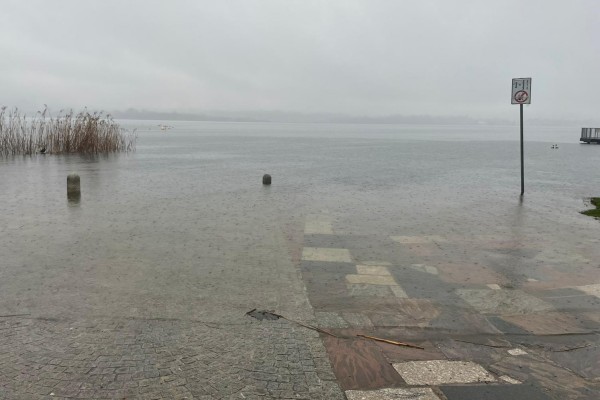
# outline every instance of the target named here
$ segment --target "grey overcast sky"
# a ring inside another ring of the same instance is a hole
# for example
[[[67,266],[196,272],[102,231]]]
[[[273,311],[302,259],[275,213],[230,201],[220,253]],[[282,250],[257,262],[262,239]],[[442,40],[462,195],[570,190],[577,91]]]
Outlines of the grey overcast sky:
[[[525,111],[538,118],[600,118],[600,0],[424,0],[404,1],[300,0],[162,1],[0,0],[0,104],[38,110],[45,103],[55,109],[66,107],[112,110],[130,108],[185,112],[270,110],[376,116],[390,114],[419,115],[463,115],[479,118],[514,118],[518,106],[510,106],[510,82],[513,77],[532,76],[532,105]]]

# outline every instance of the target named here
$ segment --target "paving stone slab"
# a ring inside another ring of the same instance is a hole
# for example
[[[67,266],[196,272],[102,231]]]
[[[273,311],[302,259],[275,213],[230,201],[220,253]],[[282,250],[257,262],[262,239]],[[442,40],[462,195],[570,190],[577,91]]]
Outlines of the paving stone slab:
[[[358,265],[356,266],[358,274],[371,275],[380,275],[389,276],[391,275],[387,267],[383,266]]]
[[[333,312],[315,312],[315,317],[317,321],[317,325],[322,328],[346,328],[350,325],[337,313]]]
[[[398,285],[395,280],[392,276],[378,275],[368,275],[352,274],[346,276],[346,280],[351,284],[362,284],[379,285],[396,286]]]
[[[342,339],[326,336],[323,340],[331,361],[332,367],[339,384],[343,390],[362,389],[378,389],[399,386],[404,383],[399,375],[384,357],[379,347],[372,341],[356,338]],[[347,329],[342,331],[341,335],[352,337],[364,332]]]
[[[417,271],[428,273],[434,275],[438,275],[439,271],[436,267],[423,264],[413,264],[409,267]]]
[[[383,342],[376,342],[377,346],[381,348],[385,356],[390,362],[395,363],[410,361],[439,360],[444,358],[444,354],[431,342],[413,341],[408,340],[409,342],[424,348],[424,350],[407,347],[394,345]],[[392,335],[389,336],[385,334],[379,334],[379,337],[386,337],[402,341],[408,341],[404,337],[400,336],[400,337]]]
[[[315,217],[311,217],[306,220],[305,224],[305,228],[304,230],[305,234],[333,234],[332,223],[330,219],[326,218]]]
[[[347,323],[353,327],[373,327],[371,320],[366,315],[359,313],[346,312],[341,315]]]
[[[372,261],[362,261],[361,263],[362,265],[373,266],[391,266],[391,263],[386,261],[370,260]]]
[[[527,334],[528,332],[522,328],[507,321],[500,317],[491,315],[493,316],[486,316],[487,321],[496,329],[500,332],[507,334]]]
[[[587,294],[595,296],[600,298],[600,284],[590,284],[592,285],[587,285],[575,287],[575,289],[579,290]]]
[[[534,386],[526,385],[476,385],[474,386],[441,386],[440,388],[448,400],[536,400],[553,400]]]
[[[383,286],[382,285],[360,284],[355,284],[347,283],[346,287],[348,292],[350,296],[357,297],[394,297],[395,295],[391,290],[394,286],[387,285]]]
[[[550,335],[576,333],[581,333],[589,331],[583,327],[575,315],[561,312],[544,312],[540,313],[518,315],[504,316],[502,318],[510,323],[520,327],[529,332],[538,335]]]
[[[304,247],[319,248],[348,248],[348,238],[345,236],[330,234],[320,234],[317,233],[313,234],[304,234],[302,243]]]
[[[483,285],[491,283],[501,284],[501,285],[506,283],[506,278],[492,269],[482,265],[477,265],[469,263],[441,263],[437,267],[441,279],[446,282],[464,284],[478,284]]]
[[[352,262],[352,258],[348,249],[334,248],[324,248],[304,247],[302,255],[302,260],[309,261],[339,262]]]
[[[575,345],[569,347],[574,349],[571,351],[555,351],[549,352],[548,357],[558,364],[571,370],[583,377],[591,379],[600,379],[600,347],[598,342],[577,349]]]
[[[384,389],[373,391],[358,391],[350,390],[345,392],[348,400],[427,400],[439,400],[439,397],[429,388],[396,388],[394,389]]]
[[[441,236],[435,235],[422,235],[420,236],[391,236],[391,239],[396,242],[403,244],[423,244],[439,242],[447,242],[447,239]]]
[[[499,362],[489,366],[489,369],[499,375],[507,375],[526,383],[532,383],[549,391],[554,399],[576,399],[578,400],[583,399],[598,400],[597,394],[600,393],[600,384],[586,380],[572,372],[540,358],[535,358],[530,355],[515,357],[506,357]]]
[[[457,289],[456,294],[477,310],[483,313],[494,314],[525,314],[540,311],[552,310],[553,306],[536,297],[530,295],[520,290],[503,290],[481,289]]]
[[[436,385],[460,383],[494,382],[495,378],[481,366],[472,362],[439,360],[433,360],[429,361],[415,361],[403,363],[394,363],[393,366],[403,379],[410,385]]]

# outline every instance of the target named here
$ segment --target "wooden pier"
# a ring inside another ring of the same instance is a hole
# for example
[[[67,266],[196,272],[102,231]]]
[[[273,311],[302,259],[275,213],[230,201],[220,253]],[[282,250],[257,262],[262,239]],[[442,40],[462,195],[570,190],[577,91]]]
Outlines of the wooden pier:
[[[580,141],[582,142],[589,143],[595,143],[600,144],[600,128],[582,128]]]

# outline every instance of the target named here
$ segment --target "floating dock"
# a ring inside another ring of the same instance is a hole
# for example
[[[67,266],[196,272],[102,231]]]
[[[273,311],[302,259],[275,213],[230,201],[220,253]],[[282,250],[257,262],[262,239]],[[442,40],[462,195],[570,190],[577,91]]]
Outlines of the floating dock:
[[[600,143],[600,128],[582,128],[580,141],[583,142],[590,144],[588,143]]]

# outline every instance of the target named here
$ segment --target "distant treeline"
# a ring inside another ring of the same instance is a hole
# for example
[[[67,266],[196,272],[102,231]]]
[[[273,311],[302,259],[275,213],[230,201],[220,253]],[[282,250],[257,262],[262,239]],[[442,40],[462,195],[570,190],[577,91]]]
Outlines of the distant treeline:
[[[135,151],[136,137],[135,131],[131,132],[125,131],[115,122],[111,116],[98,112],[91,113],[85,110],[75,114],[72,110],[54,117],[50,116],[48,110],[40,111],[32,117],[28,117],[17,109],[7,110],[4,106],[0,110],[0,155],[6,156],[13,155],[41,153],[52,153],[56,154],[67,153],[92,154]]]

